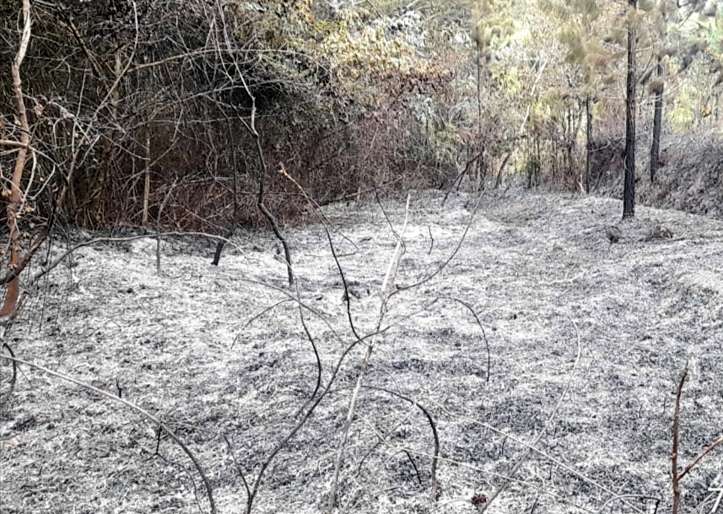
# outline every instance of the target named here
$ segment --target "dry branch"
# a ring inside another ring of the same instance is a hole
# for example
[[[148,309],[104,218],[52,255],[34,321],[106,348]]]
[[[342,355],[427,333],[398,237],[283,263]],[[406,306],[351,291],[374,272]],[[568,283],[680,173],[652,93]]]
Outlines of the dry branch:
[[[441,492],[437,479],[436,473],[440,454],[440,442],[436,423],[434,419],[427,409],[412,398],[406,396],[394,391],[385,388],[374,386],[364,385],[363,388],[383,392],[399,398],[410,403],[422,411],[429,423],[432,431],[434,443],[434,450],[431,467],[431,484],[432,496],[435,500],[438,499]],[[412,460],[410,455],[410,460]]]
[[[359,394],[374,347],[372,340],[368,345],[350,401],[344,426],[342,430],[342,438],[336,455],[333,480],[326,511],[331,514],[336,506],[337,493],[340,473],[349,433],[355,412]],[[411,197],[408,194],[405,209],[405,218],[401,234],[397,236],[397,244],[393,255],[389,262],[385,276],[379,293],[380,299],[380,306],[377,319],[376,331],[380,328],[387,310],[387,303],[391,295],[399,264],[403,251],[403,238],[407,227]],[[347,308],[349,303],[347,290]]]
[[[677,384],[675,405],[673,414],[672,435],[671,470],[673,499],[672,514],[678,514],[680,511],[682,495],[681,481],[692,470],[709,454],[719,446],[723,446],[723,435],[719,436],[703,449],[701,453],[688,464],[680,473],[678,463],[680,447],[680,420],[682,396],[683,388],[688,375],[688,367],[687,362]]]
[[[11,362],[12,368],[12,376],[10,382],[10,388],[8,394],[8,399],[12,394],[16,385],[17,377],[17,364],[14,360]],[[7,350],[11,357],[15,359],[15,355],[12,349],[8,344],[4,342],[2,346],[5,350]],[[4,402],[0,402],[1,403],[5,403]]]
[[[681,496],[680,479],[678,471],[679,439],[680,411],[680,407],[682,396],[682,392],[684,384],[687,378],[688,369],[687,363],[680,377],[676,391],[676,397],[673,417],[672,434],[672,447],[671,462],[673,497],[672,514],[678,514],[680,507]]]
[[[145,410],[130,402],[118,396],[83,382],[65,374],[51,370],[41,365],[13,357],[0,354],[0,358],[10,361],[17,364],[21,364],[45,373],[49,375],[75,384],[81,387],[92,391],[104,397],[124,405],[128,407],[155,424],[177,443],[190,459],[201,477],[207,492],[211,513],[215,514],[217,511],[213,495],[213,489],[200,463],[191,451],[175,434],[171,429],[158,418]]]

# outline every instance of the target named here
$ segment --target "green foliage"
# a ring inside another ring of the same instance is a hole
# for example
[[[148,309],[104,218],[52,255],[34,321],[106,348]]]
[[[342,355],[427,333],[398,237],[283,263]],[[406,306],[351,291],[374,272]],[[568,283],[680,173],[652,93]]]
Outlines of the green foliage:
[[[479,52],[486,57],[490,57],[496,52],[507,45],[515,31],[514,19],[511,13],[513,6],[512,0],[476,0],[473,5],[472,12],[473,27],[472,32],[472,38],[477,45]]]
[[[351,99],[363,105],[374,106],[379,104],[388,88],[405,81],[421,77],[430,77],[440,73],[433,60],[421,58],[415,45],[410,42],[403,31],[394,30],[399,21],[398,17],[383,15],[379,12],[392,12],[397,3],[390,0],[385,2],[382,10],[365,7],[347,7],[336,9],[321,9],[319,1],[305,0],[289,3],[282,0],[268,0],[262,10],[250,9],[247,2],[237,4],[239,18],[250,15],[255,17],[254,23],[243,26],[238,39],[256,39],[264,46],[263,61],[268,71],[286,83],[304,81],[309,89],[316,90],[321,86],[335,95]]]
[[[692,127],[695,120],[695,94],[689,85],[681,88],[674,101],[673,107],[668,116],[670,122],[674,129],[681,131],[688,130]]]

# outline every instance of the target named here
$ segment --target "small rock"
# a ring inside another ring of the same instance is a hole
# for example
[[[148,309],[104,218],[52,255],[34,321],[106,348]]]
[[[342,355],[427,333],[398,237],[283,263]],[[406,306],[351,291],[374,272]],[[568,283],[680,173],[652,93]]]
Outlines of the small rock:
[[[475,494],[471,499],[471,501],[472,505],[476,507],[478,510],[481,510],[483,506],[487,503],[488,499],[486,495],[482,494]]]
[[[24,431],[32,429],[37,423],[36,418],[32,415],[22,415],[12,424],[11,429],[17,431]]]
[[[667,227],[661,224],[656,224],[652,229],[648,235],[647,240],[665,239],[671,239],[673,236],[673,232]]]
[[[610,243],[617,243],[622,237],[622,232],[619,227],[615,226],[611,226],[606,228],[606,236]]]

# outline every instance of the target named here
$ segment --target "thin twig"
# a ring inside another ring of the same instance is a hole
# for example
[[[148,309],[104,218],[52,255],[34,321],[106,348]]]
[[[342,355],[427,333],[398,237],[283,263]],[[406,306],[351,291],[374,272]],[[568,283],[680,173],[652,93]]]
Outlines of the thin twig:
[[[477,198],[474,208],[459,240],[450,254],[432,273],[409,285],[398,285],[396,291],[391,294],[393,295],[403,291],[414,289],[430,281],[445,269],[455,257],[461,248],[472,225],[475,220],[481,204],[483,193],[480,193]]]
[[[234,453],[233,448],[226,434],[223,434],[223,437],[227,445],[229,453],[233,461],[237,471],[241,479],[247,493],[247,497],[251,497],[251,491],[248,483],[244,473],[240,465],[237,461]]]
[[[673,417],[672,432],[672,445],[671,464],[673,496],[672,514],[678,514],[680,507],[681,494],[680,483],[680,476],[678,470],[679,436],[680,416],[680,407],[682,396],[682,392],[688,373],[688,364],[687,362],[680,377],[676,391],[676,397]]]
[[[471,313],[474,318],[476,323],[480,329],[482,333],[486,349],[487,357],[487,362],[486,381],[488,384],[490,380],[491,368],[491,353],[489,343],[486,334],[486,332],[476,312],[472,306],[466,302],[460,299],[453,297],[448,297],[439,297],[439,299],[444,299],[456,302],[463,306]]]
[[[406,396],[392,390],[381,387],[366,385],[362,385],[363,388],[387,393],[410,403],[420,409],[427,419],[430,425],[432,431],[434,442],[434,450],[431,467],[431,488],[433,498],[438,499],[441,492],[437,479],[436,473],[440,454],[440,445],[437,427],[434,419],[426,408],[412,398]]]
[[[300,320],[305,334],[312,347],[316,361],[317,371],[316,383],[313,392],[305,404],[300,408],[295,417],[298,417],[300,413],[304,411],[308,403],[312,402],[320,390],[323,370],[322,365],[314,337],[312,335],[304,317],[304,313],[301,304],[300,292],[298,286],[298,281],[296,285],[298,300],[299,298],[298,307]]]
[[[723,435],[721,435],[710,444],[687,466],[685,468],[679,475],[679,479],[682,479],[689,472],[698,465],[701,460],[708,454],[713,451],[717,447],[723,445]]]

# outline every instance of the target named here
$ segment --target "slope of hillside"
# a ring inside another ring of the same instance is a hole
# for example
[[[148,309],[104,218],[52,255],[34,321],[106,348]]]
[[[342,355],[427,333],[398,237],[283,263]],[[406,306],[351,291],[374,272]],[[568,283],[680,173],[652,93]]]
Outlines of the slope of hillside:
[[[723,140],[709,131],[700,132],[683,135],[665,134],[661,148],[661,167],[657,174],[655,182],[651,183],[649,173],[649,138],[645,135],[639,139],[638,153],[642,156],[638,161],[636,192],[637,200],[645,205],[664,208],[672,208],[723,219]],[[622,198],[622,190],[624,167],[622,156],[624,142],[615,144],[602,145],[599,154],[595,159],[594,177],[601,175],[599,192],[615,198]]]

